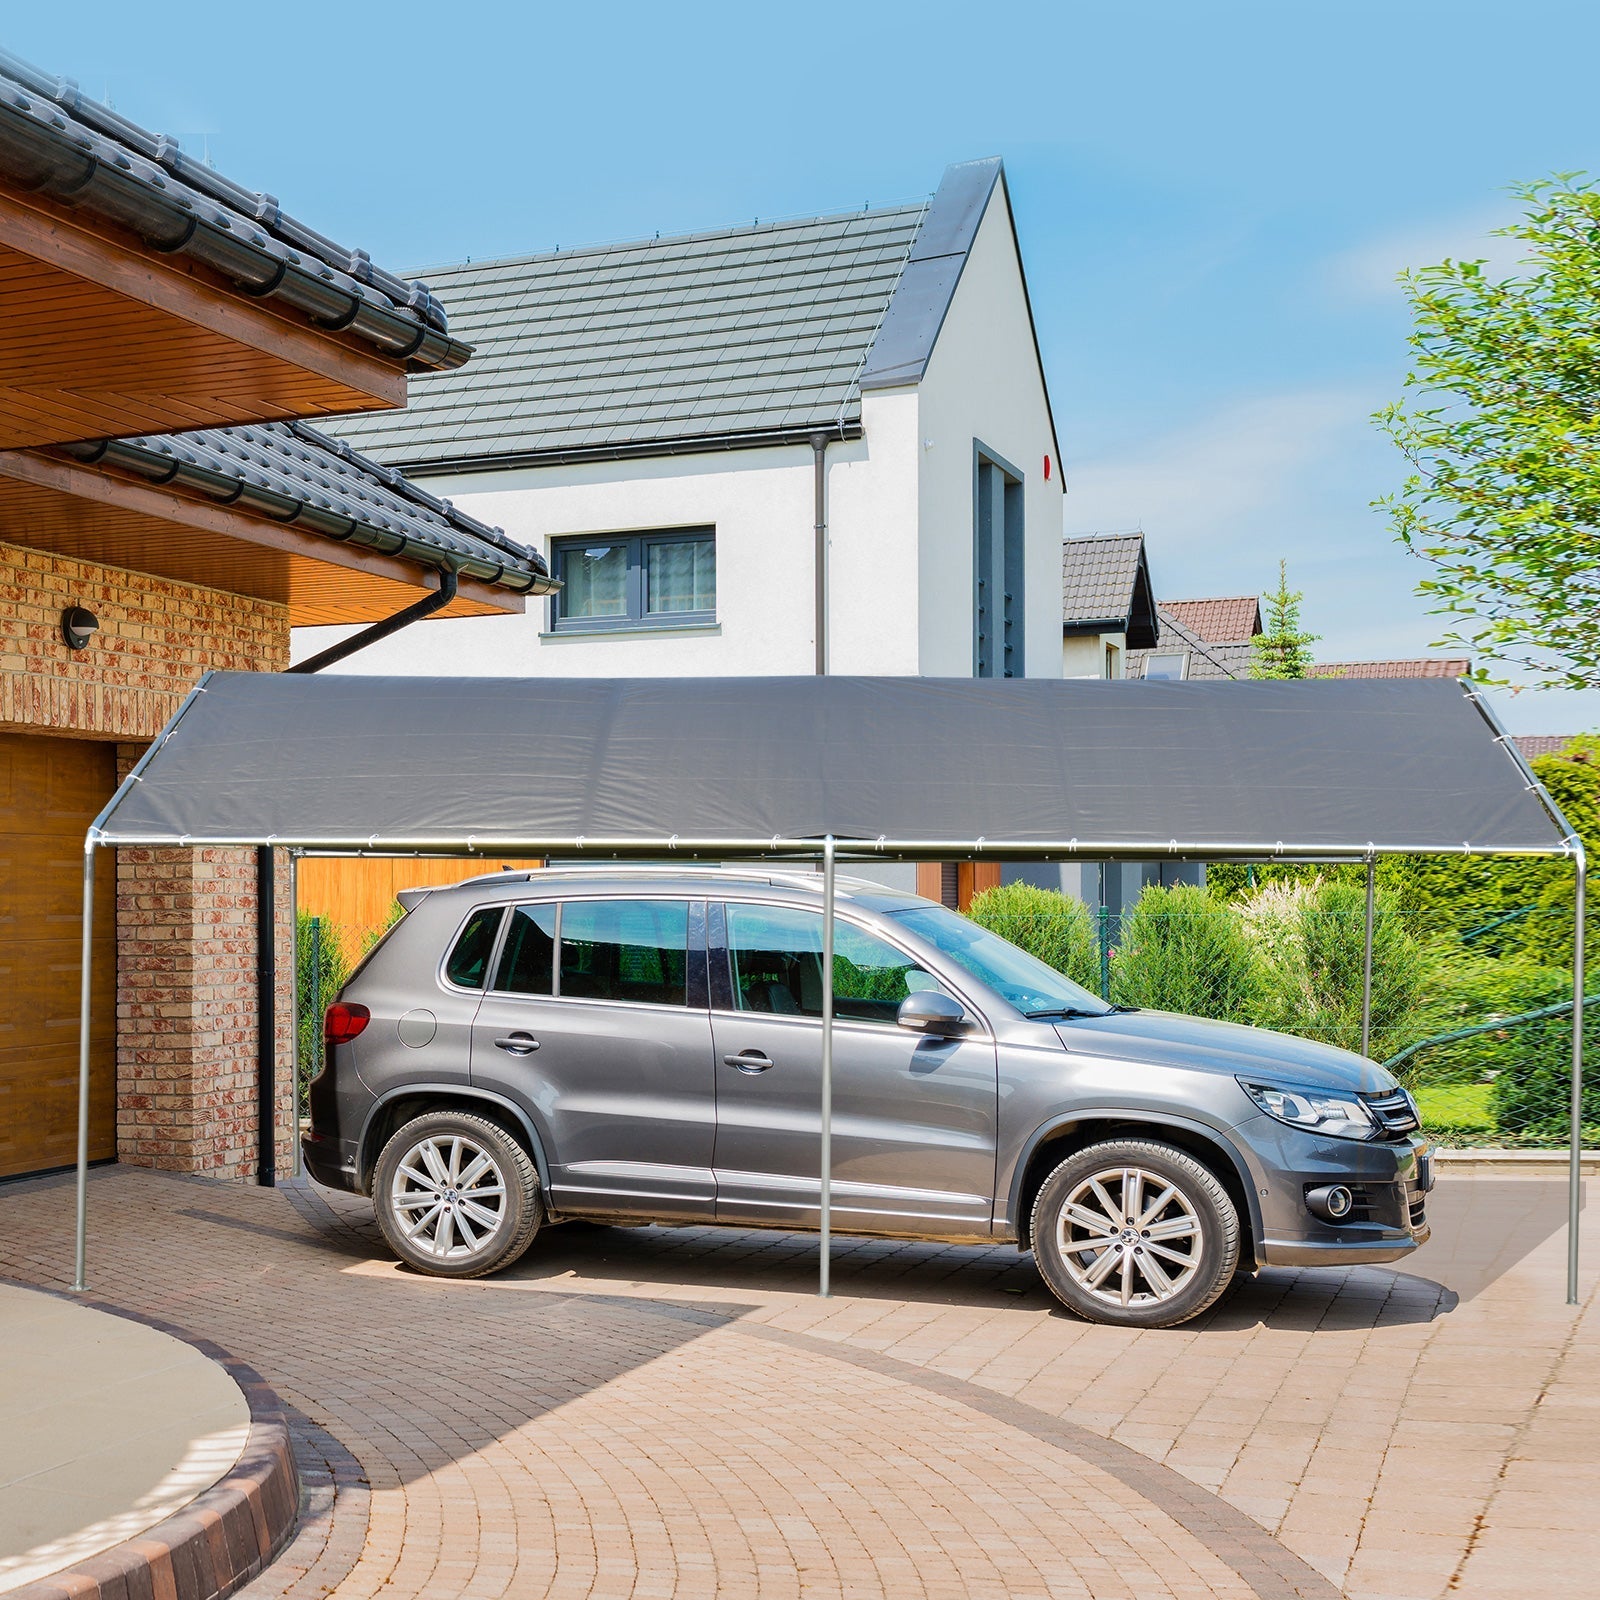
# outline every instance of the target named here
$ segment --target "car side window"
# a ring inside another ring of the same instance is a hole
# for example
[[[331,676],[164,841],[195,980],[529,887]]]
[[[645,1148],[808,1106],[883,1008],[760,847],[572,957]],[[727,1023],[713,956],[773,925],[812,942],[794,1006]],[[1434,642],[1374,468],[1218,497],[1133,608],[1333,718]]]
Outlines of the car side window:
[[[597,900],[567,902],[563,904],[560,934],[559,990],[560,996],[683,1006],[687,1004],[689,929],[687,901]]]
[[[557,906],[550,903],[518,905],[513,910],[497,970],[494,987],[498,991],[522,994],[547,996],[553,993],[554,954],[557,924]]]
[[[726,908],[728,957],[736,1010],[805,1017],[822,1016],[822,914],[784,907],[730,904]],[[848,923],[836,920],[833,965],[836,1016],[894,1025],[900,1003],[912,992],[937,987],[935,980],[912,959],[885,942]]]
[[[503,907],[496,906],[475,910],[465,924],[448,957],[445,970],[449,982],[464,989],[479,989],[483,987],[487,967],[503,915]]]

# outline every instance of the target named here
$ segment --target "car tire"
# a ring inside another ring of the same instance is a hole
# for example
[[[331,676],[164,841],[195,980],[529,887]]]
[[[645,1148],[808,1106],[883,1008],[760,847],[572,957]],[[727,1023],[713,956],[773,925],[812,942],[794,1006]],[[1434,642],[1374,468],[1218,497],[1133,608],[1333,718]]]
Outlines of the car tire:
[[[448,1278],[476,1278],[513,1264],[527,1249],[543,1221],[544,1210],[537,1171],[527,1151],[508,1131],[485,1117],[441,1109],[405,1122],[385,1144],[375,1170],[373,1193],[376,1215],[387,1243],[404,1262],[422,1272]]]
[[[1214,1303],[1230,1288],[1239,1259],[1241,1229],[1237,1209],[1223,1184],[1208,1167],[1184,1150],[1156,1140],[1133,1138],[1101,1142],[1078,1151],[1053,1169],[1038,1192],[1031,1215],[1031,1236],[1036,1262],[1048,1287],[1064,1305],[1087,1320],[1124,1327],[1163,1328],[1189,1321]]]

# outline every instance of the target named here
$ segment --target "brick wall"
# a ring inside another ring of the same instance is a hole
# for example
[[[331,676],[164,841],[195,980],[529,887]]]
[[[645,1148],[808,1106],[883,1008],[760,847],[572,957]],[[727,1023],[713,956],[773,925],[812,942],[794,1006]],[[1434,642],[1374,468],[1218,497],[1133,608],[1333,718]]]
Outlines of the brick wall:
[[[237,1178],[256,1171],[256,892],[252,850],[166,851],[117,851],[118,962],[117,1021],[119,1159],[132,1163]],[[280,670],[289,663],[289,623],[284,606],[0,544],[0,727],[118,741],[119,773],[126,772],[204,669]],[[291,1153],[292,948],[285,867],[280,866],[278,948],[279,1166],[284,1171]],[[73,604],[95,612],[100,627],[86,651],[68,653],[58,632],[61,612]]]

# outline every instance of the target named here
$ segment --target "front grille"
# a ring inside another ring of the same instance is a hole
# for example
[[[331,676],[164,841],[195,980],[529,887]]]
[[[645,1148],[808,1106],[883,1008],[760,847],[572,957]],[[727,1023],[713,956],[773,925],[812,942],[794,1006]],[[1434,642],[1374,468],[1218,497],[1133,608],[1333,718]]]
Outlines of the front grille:
[[[1365,1101],[1387,1135],[1397,1137],[1416,1131],[1420,1123],[1415,1104],[1408,1093],[1401,1088],[1385,1094],[1364,1096]]]

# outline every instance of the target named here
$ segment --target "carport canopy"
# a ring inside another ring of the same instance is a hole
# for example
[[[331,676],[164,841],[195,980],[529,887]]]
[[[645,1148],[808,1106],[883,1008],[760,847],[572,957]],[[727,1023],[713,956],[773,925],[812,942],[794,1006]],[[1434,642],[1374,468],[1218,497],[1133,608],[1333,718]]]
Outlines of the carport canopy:
[[[96,848],[246,845],[341,852],[586,856],[822,857],[821,1290],[828,1289],[835,859],[1356,859],[1368,862],[1367,973],[1371,974],[1373,861],[1382,854],[1570,855],[1576,868],[1568,1299],[1576,1304],[1580,1158],[1584,860],[1583,845],[1469,684],[1445,680],[1167,681],[924,679],[906,677],[498,679],[208,673],[91,827],[86,843],[76,1288],[84,1285],[92,888]]]
[[[199,685],[98,821],[91,842],[104,845],[269,844],[309,848],[559,853],[657,851],[783,852],[833,835],[841,850],[903,858],[948,855],[1149,859],[1152,855],[1350,857],[1376,852],[1568,853],[1572,837],[1475,694],[1450,680],[1201,682],[878,678],[495,679],[211,673]]]

